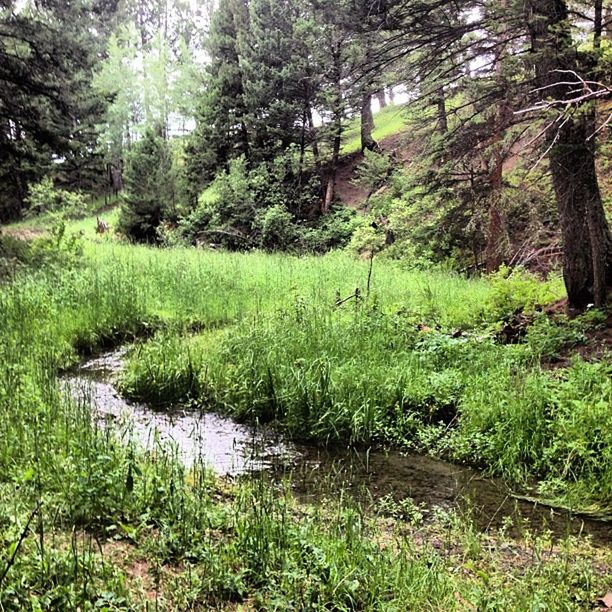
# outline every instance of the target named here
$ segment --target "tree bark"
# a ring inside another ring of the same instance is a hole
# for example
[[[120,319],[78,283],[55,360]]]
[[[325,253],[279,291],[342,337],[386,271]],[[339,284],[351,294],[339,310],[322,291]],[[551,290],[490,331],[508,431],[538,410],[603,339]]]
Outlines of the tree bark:
[[[439,134],[446,135],[448,132],[448,118],[446,108],[446,102],[444,89],[442,86],[437,92],[436,96],[437,118],[437,123],[436,128]]]
[[[384,89],[381,89],[375,93],[375,95],[379,103],[380,109],[382,109],[386,107],[387,106],[387,102]]]
[[[316,169],[320,173],[321,168],[320,155],[317,136],[315,130],[312,111],[312,107],[308,103],[307,110],[307,119],[308,123],[310,140]]]
[[[595,4],[594,23],[594,35],[593,46],[596,51],[599,51],[601,47],[601,42],[603,31],[603,0],[595,0]]]
[[[568,296],[568,305],[571,309],[584,310],[588,304],[604,306],[612,280],[612,238],[606,219],[596,173],[594,139],[588,140],[594,131],[593,114],[588,111],[565,116],[560,126],[547,135],[550,167],[560,220],[564,247],[563,264],[564,278]],[[568,77],[559,70],[573,70],[580,73],[579,57],[573,49],[571,35],[567,25],[568,10],[565,0],[529,0],[528,26],[536,59],[536,75],[539,87],[547,87],[547,92],[552,98],[562,100],[568,97],[573,86],[564,84]]]
[[[342,124],[342,116],[341,111],[337,111],[334,121],[334,132],[332,156],[329,175],[325,192],[325,196],[322,205],[321,210],[322,214],[326,214],[329,210],[333,201],[335,194],[336,178],[341,146]]]
[[[502,204],[502,195],[503,183],[502,162],[497,159],[494,162],[495,166],[489,178],[489,184],[490,192],[488,200],[489,208],[489,215],[487,234],[487,240],[484,253],[486,270],[489,274],[495,271],[500,267],[504,259],[504,245],[505,225]]]
[[[370,92],[363,94],[361,106],[361,151],[368,150],[376,150],[377,144],[373,137],[374,121],[372,110],[372,96]]]
[[[496,271],[504,261],[504,244],[507,233],[503,209],[503,167],[506,155],[504,141],[507,130],[512,121],[512,111],[506,94],[504,93],[497,105],[495,111],[491,150],[492,167],[489,177],[489,225],[487,233],[487,243],[485,249],[485,261],[486,271],[490,273]],[[507,92],[509,88],[503,69],[503,62],[506,55],[506,49],[508,42],[508,34],[502,29],[501,33],[497,35],[497,49],[495,53],[495,64],[496,84],[500,91]],[[499,5],[504,12],[507,8],[507,0],[500,0]]]

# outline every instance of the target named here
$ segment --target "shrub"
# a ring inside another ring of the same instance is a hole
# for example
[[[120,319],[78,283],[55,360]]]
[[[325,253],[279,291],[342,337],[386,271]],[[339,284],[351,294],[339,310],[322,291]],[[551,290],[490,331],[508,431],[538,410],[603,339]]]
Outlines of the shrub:
[[[59,212],[68,217],[77,218],[87,213],[87,207],[84,195],[80,193],[55,188],[53,181],[50,177],[46,177],[39,182],[30,186],[27,201],[29,207],[27,212],[28,216],[34,216],[49,212]]]
[[[228,170],[216,177],[215,181],[199,196],[197,208],[179,222],[182,234],[190,241],[211,243],[235,250],[253,247],[262,247],[268,250],[273,250],[302,248],[309,251],[321,252],[346,244],[352,232],[352,225],[347,221],[355,216],[353,212],[331,214],[313,223],[300,224],[300,220],[309,216],[316,207],[320,193],[320,183],[315,176],[305,175],[300,176],[291,149],[273,160],[249,168],[244,156],[230,161]]]
[[[295,242],[297,235],[297,231],[293,219],[293,215],[287,210],[285,206],[278,204],[266,209],[257,214],[257,221],[261,234],[261,245],[268,250],[277,250],[290,247]]]
[[[299,233],[299,241],[301,249],[309,252],[318,253],[323,253],[333,249],[345,247],[350,241],[352,236],[359,224],[360,220],[355,211],[346,207],[340,206],[331,210],[327,215],[321,217],[313,224],[309,226],[302,226]]]
[[[30,249],[30,264],[38,266],[47,265],[55,265],[64,269],[72,266],[76,264],[82,253],[82,241],[80,236],[66,233],[66,225],[63,220],[59,220],[50,229],[49,233],[33,242]]]
[[[381,153],[365,149],[364,154],[364,160],[357,168],[357,177],[354,182],[359,185],[368,188],[372,191],[382,186],[391,174],[393,167],[393,161],[390,155],[386,153]]]
[[[492,290],[487,301],[486,310],[493,320],[503,320],[518,312],[531,312],[562,297],[563,293],[562,281],[558,279],[554,282],[542,283],[537,276],[521,268],[511,269],[503,265],[499,271],[490,276]]]
[[[31,259],[30,246],[28,242],[9,235],[4,235],[0,234],[0,280],[11,277],[17,269],[23,265],[28,263]]]

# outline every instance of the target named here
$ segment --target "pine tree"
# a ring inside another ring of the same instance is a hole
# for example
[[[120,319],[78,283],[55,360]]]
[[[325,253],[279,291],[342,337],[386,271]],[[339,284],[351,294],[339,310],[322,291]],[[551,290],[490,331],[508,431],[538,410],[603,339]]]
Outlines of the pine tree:
[[[205,88],[200,100],[196,114],[196,128],[189,140],[186,151],[187,155],[185,171],[189,201],[194,206],[200,191],[212,181],[217,173],[228,166],[228,161],[242,155],[249,156],[249,136],[247,131],[242,69],[238,49],[238,38],[248,19],[247,8],[243,0],[227,0],[219,5],[212,18],[206,49],[211,59],[205,75]]]
[[[92,163],[96,136],[94,125],[102,110],[101,102],[91,91],[91,73],[104,39],[105,23],[114,9],[112,2],[95,2],[79,1],[67,3],[56,0],[49,0],[44,3],[29,3],[25,6],[6,1],[0,9],[0,181],[2,188],[0,203],[0,219],[19,215],[26,197],[28,184],[36,181],[52,170],[66,183],[80,186],[91,180]],[[59,159],[64,164],[53,163]]]
[[[135,144],[128,158],[124,175],[125,189],[118,228],[124,235],[137,242],[146,242],[153,243],[158,241],[158,228],[164,218],[171,213],[175,202],[175,185],[170,147],[166,140],[152,130],[148,130],[142,139]]]
[[[250,159],[253,163],[274,158],[285,151],[290,145],[299,143],[305,122],[304,111],[305,106],[303,80],[309,77],[303,73],[303,53],[309,53],[299,42],[295,31],[301,17],[301,4],[292,0],[250,0],[248,27],[240,32],[239,44],[240,62],[244,92],[244,102],[246,110],[245,122],[251,135],[251,146]]]

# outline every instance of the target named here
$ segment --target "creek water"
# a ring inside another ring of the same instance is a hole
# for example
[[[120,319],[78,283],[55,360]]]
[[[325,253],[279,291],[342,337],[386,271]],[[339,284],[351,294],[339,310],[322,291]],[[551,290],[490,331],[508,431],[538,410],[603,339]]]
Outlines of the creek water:
[[[150,405],[128,401],[121,397],[113,383],[122,368],[124,351],[118,350],[87,360],[62,378],[74,400],[91,402],[100,421],[113,426],[124,436],[132,436],[142,447],[149,448],[156,444],[171,444],[185,464],[203,463],[222,476],[263,475],[273,481],[289,480],[296,494],[303,499],[312,500],[343,494],[355,496],[367,502],[389,497],[398,502],[409,497],[426,517],[436,509],[453,510],[468,514],[480,530],[497,528],[511,520],[511,533],[518,534],[525,528],[533,532],[548,530],[556,536],[584,534],[592,536],[595,544],[612,546],[612,521],[605,517],[600,520],[517,498],[502,482],[482,476],[478,471],[424,456],[397,452],[361,452],[344,449],[328,450],[292,443],[268,428],[255,428],[214,413],[174,408],[159,409]]]

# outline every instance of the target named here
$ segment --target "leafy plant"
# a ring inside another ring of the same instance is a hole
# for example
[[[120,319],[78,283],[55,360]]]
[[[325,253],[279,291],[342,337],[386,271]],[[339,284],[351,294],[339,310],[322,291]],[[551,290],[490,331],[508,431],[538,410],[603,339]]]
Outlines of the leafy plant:
[[[545,306],[561,298],[563,294],[563,288],[561,279],[556,278],[550,283],[542,283],[537,276],[523,269],[511,269],[503,265],[499,271],[489,276],[492,289],[486,307],[487,313],[492,319],[502,320],[507,319],[518,312],[533,312],[536,308]]]
[[[357,166],[356,172],[357,178],[353,181],[357,184],[365,187],[372,191],[380,187],[388,180],[394,166],[392,158],[388,153],[372,151],[365,148],[363,162]]]
[[[84,195],[80,193],[56,188],[51,177],[46,177],[38,183],[30,185],[27,199],[28,207],[27,212],[28,216],[34,216],[49,212],[60,213],[69,218],[77,218],[88,213],[88,209]]]

